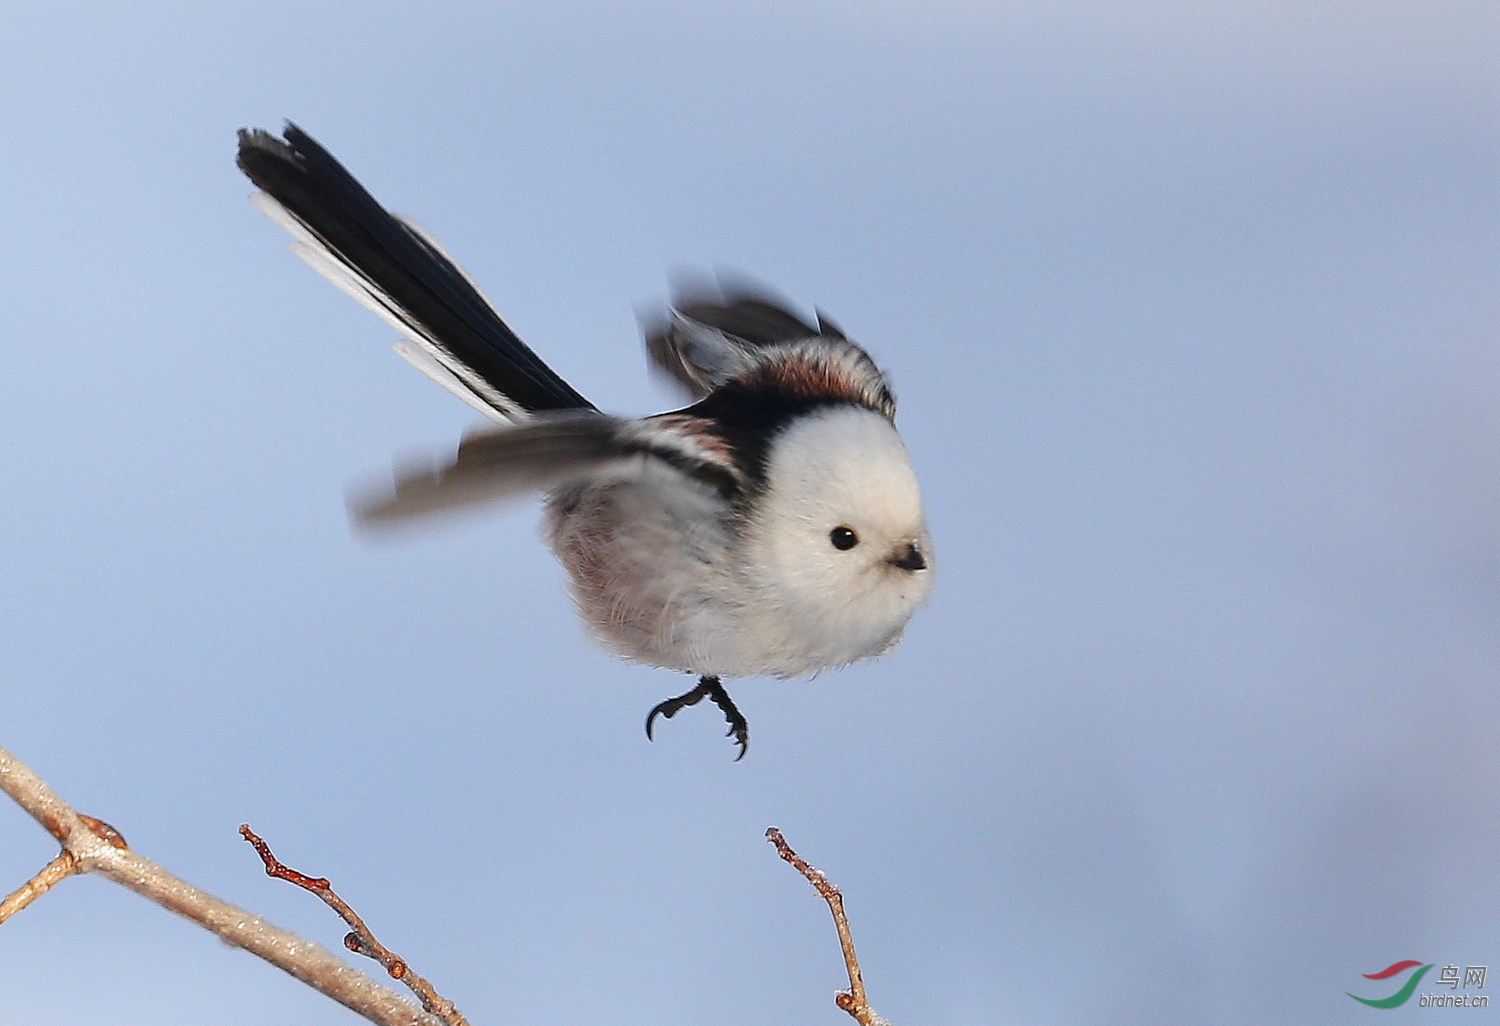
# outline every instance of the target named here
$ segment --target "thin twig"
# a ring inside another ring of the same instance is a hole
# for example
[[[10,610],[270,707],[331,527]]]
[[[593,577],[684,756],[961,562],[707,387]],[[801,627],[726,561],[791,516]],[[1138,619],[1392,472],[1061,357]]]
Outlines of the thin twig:
[[[850,990],[835,992],[835,1003],[863,1026],[889,1026],[888,1022],[869,1006],[847,918],[844,911],[841,892],[821,871],[811,866],[792,849],[777,828],[769,827],[765,836],[775,847],[779,856],[799,871],[827,903],[834,919],[849,977]]]
[[[232,945],[251,952],[380,1026],[442,1026],[441,1020],[422,1011],[396,990],[376,981],[322,947],[204,892],[129,849],[120,833],[99,820],[79,814],[19,760],[0,747],[0,787],[61,843],[76,865],[75,872],[99,874],[200,925]]]
[[[65,848],[55,857],[34,877],[0,902],[0,923],[30,904],[60,881],[78,872],[77,859]]]
[[[285,865],[276,858],[265,841],[251,830],[248,824],[241,824],[240,833],[255,849],[263,862],[267,875],[290,882],[315,895],[336,912],[352,930],[344,939],[345,948],[379,962],[393,979],[401,980],[415,993],[426,1011],[436,1016],[449,1026],[469,1026],[467,1019],[424,978],[412,970],[406,962],[383,945],[349,904],[333,890],[327,878],[311,877]]]

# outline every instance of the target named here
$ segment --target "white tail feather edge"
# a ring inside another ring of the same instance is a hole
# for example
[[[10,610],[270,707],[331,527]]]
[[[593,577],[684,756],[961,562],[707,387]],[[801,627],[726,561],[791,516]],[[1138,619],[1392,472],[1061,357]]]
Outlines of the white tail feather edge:
[[[323,244],[300,220],[273,197],[261,190],[250,196],[254,205],[295,238],[288,246],[302,261],[335,286],[397,329],[403,337],[394,346],[397,353],[427,376],[492,420],[502,423],[513,423],[527,418],[527,412],[491,386],[437,343],[424,335],[385,292]],[[442,252],[422,230],[408,223],[408,227]]]
[[[507,404],[507,410],[501,409],[495,400],[479,394],[462,375],[444,363],[440,351],[409,337],[404,337],[393,344],[394,351],[414,367],[488,418],[498,423],[509,424],[525,419],[527,415],[513,404]]]

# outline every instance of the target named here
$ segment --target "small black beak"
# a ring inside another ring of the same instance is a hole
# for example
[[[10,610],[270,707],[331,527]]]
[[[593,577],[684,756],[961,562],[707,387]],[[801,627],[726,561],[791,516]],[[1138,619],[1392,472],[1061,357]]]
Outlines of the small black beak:
[[[905,547],[888,557],[888,561],[895,566],[913,572],[927,569],[928,565],[920,549],[916,543],[908,543]]]

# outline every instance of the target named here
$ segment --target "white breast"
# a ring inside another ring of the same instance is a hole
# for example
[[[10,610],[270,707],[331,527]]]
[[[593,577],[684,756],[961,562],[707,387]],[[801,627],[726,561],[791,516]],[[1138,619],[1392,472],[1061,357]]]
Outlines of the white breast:
[[[776,439],[768,455],[765,492],[746,516],[734,510],[715,489],[648,460],[633,474],[562,488],[549,495],[547,525],[550,543],[569,574],[578,611],[601,643],[626,659],[692,673],[732,677],[758,675],[799,676],[889,650],[930,590],[931,571],[913,573],[891,564],[888,556],[914,542],[930,553],[916,482],[900,440],[886,418],[863,408],[837,407],[801,418]],[[839,551],[830,542],[830,530],[845,524],[858,531],[862,543],[851,551]]]

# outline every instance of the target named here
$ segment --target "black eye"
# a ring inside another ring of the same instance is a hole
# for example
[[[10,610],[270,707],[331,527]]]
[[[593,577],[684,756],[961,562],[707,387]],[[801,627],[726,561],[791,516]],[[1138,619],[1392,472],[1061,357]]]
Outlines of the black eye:
[[[857,545],[859,541],[857,534],[850,527],[841,525],[831,530],[829,537],[833,546],[840,551],[848,551]]]

